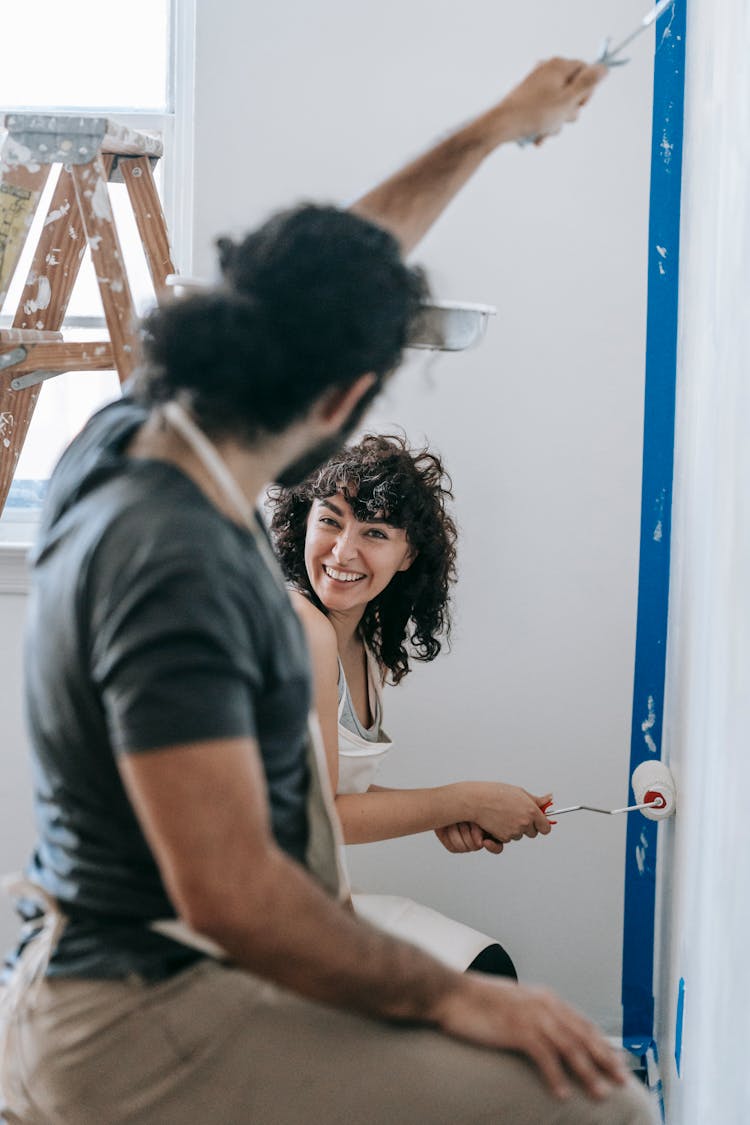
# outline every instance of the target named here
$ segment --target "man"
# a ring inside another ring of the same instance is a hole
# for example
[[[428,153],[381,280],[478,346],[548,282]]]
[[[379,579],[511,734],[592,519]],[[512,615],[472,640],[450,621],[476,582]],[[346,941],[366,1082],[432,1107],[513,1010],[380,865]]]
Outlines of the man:
[[[337,833],[314,739],[306,731],[311,689],[304,640],[253,510],[268,480],[297,480],[341,441],[398,360],[425,288],[399,254],[414,244],[488,153],[504,141],[549,134],[574,117],[602,75],[601,69],[555,60],[538,68],[498,106],[460,130],[355,205],[353,215],[311,205],[276,217],[240,244],[222,243],[223,286],[156,312],[147,326],[146,361],[130,395],[96,415],[64,455],[50,483],[30,602],[26,689],[34,762],[39,840],[21,905],[32,929],[6,987],[1,1109],[9,1123],[175,1125],[189,1121],[289,1125],[305,1122],[646,1122],[652,1119],[643,1094],[626,1082],[621,1064],[593,1026],[550,993],[453,971],[354,918],[337,870]],[[527,835],[550,831],[542,811],[526,827]]]

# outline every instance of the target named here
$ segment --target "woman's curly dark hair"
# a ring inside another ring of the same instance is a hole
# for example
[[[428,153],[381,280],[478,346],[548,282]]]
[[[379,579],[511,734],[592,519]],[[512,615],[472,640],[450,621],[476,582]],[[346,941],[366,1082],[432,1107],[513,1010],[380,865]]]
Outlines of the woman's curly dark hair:
[[[404,530],[416,557],[408,570],[396,573],[386,588],[368,604],[359,627],[364,641],[396,685],[409,671],[409,660],[432,661],[441,650],[440,635],[450,638],[449,588],[456,580],[456,525],[446,510],[446,499],[453,499],[452,484],[438,456],[426,449],[412,450],[402,436],[371,434],[342,451],[295,488],[274,488],[271,497],[275,503],[271,525],[279,558],[289,581],[321,610],[326,611],[312,589],[304,561],[307,520],[314,499],[325,499],[342,492],[360,521],[381,520]]]

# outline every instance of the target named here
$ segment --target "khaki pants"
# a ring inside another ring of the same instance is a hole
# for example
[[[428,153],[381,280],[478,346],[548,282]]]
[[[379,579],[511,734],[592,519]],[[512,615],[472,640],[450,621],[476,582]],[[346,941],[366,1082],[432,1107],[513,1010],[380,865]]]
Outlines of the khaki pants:
[[[0,1115],[10,1125],[280,1125],[365,1125],[503,1123],[518,1125],[646,1125],[657,1120],[644,1092],[632,1084],[598,1105],[579,1095],[564,1103],[549,1097],[532,1067],[516,1055],[469,1047],[431,1031],[385,1024],[306,1001],[241,971],[208,960],[164,982],[149,985],[136,978],[120,981],[43,980],[33,1007],[24,998],[7,1017],[0,1065]]]

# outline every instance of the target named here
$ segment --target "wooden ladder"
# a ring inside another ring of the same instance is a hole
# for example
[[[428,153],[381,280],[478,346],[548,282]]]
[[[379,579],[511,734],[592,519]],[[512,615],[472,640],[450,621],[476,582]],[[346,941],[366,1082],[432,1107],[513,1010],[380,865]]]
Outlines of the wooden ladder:
[[[11,328],[0,331],[0,514],[5,504],[43,382],[63,372],[116,370],[122,384],[130,375],[139,357],[137,318],[110,202],[108,182],[124,180],[158,301],[167,293],[166,277],[175,273],[164,216],[151,169],[163,152],[161,141],[105,118],[14,113],[5,116],[6,138],[0,152],[0,306],[4,303],[53,163],[62,165]],[[94,264],[109,337],[93,342],[65,341],[61,329],[87,244]]]

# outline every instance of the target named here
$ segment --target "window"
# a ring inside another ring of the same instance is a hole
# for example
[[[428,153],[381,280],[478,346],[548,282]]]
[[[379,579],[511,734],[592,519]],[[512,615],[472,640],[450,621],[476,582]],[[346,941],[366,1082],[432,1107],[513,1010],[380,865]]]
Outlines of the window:
[[[126,9],[94,0],[68,0],[63,6],[50,0],[37,0],[32,12],[35,25],[33,67],[26,52],[9,50],[10,45],[29,41],[29,9],[17,4],[3,14],[3,64],[0,68],[0,117],[7,111],[27,110],[109,116],[137,129],[159,133],[165,141],[165,155],[156,167],[156,179],[163,199],[173,250],[183,270],[189,271],[189,229],[191,197],[184,184],[191,182],[187,137],[191,107],[194,0],[130,0]],[[2,523],[32,520],[44,492],[44,483],[61,452],[92,411],[119,394],[119,381],[115,372],[63,374],[45,381],[19,462]],[[124,185],[110,184],[113,209],[137,312],[141,314],[154,302],[152,285]],[[66,338],[100,337],[106,329],[96,278],[87,251],[67,312],[64,327]],[[12,285],[0,313],[0,327],[10,326],[60,166],[50,176]],[[176,104],[184,107],[186,122],[177,119]]]
[[[65,5],[53,0],[36,0],[32,9],[24,5],[6,5],[3,12],[3,66],[0,70],[0,104],[14,108],[101,109],[166,113],[171,107],[168,74],[169,0],[128,0],[127,6],[101,4],[101,0],[66,0]]]

